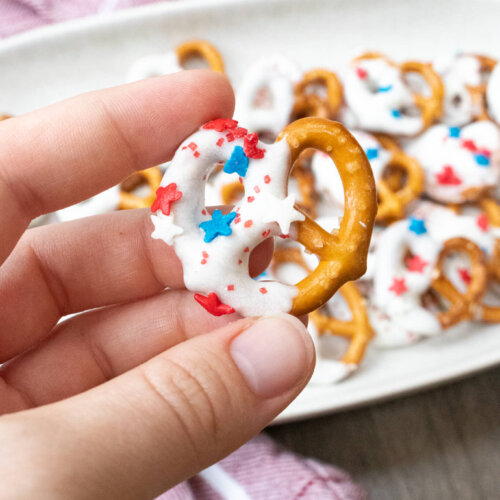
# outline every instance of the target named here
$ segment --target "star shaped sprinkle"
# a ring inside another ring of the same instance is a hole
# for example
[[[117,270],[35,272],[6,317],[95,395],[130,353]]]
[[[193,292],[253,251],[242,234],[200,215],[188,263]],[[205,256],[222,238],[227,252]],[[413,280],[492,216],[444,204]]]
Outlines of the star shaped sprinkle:
[[[167,245],[172,245],[174,237],[183,233],[183,229],[173,223],[173,216],[167,216],[161,215],[152,215],[151,219],[155,228],[151,236],[154,239],[159,239],[164,241]]]
[[[194,299],[205,309],[211,314],[215,316],[219,316],[233,313],[236,311],[232,307],[226,304],[222,303],[218,297],[215,293],[211,292],[206,298],[204,295],[198,294],[194,294]]]
[[[256,133],[245,135],[244,140],[244,152],[248,158],[256,159],[260,159],[264,158],[265,149],[261,149],[257,147],[258,141],[258,137]]]
[[[366,70],[365,69],[361,67],[357,67],[356,69],[356,73],[358,77],[358,78],[362,79],[362,80],[367,78],[368,74]]]
[[[460,128],[455,126],[451,126],[453,127],[449,127],[449,137],[454,138],[458,138],[460,135]]]
[[[156,191],[156,197],[151,207],[151,210],[153,213],[159,210],[166,215],[170,215],[171,205],[174,202],[179,200],[182,196],[182,192],[177,190],[177,183],[171,183],[165,187],[159,187]]]
[[[221,210],[217,209],[213,212],[211,220],[206,221],[201,223],[199,226],[205,233],[204,242],[206,243],[210,242],[218,236],[227,236],[231,235],[232,231],[230,225],[232,221],[236,218],[237,214],[236,212],[230,212],[229,214],[225,215],[222,214]]]
[[[393,280],[392,284],[389,288],[389,290],[393,292],[395,295],[399,296],[406,292],[408,290],[404,278],[393,278]]]
[[[277,222],[282,233],[286,235],[289,233],[291,223],[295,221],[301,221],[305,219],[305,216],[294,208],[295,198],[293,194],[288,195],[285,199],[281,199],[269,193],[264,193],[261,197],[264,209],[262,218],[263,222]]]
[[[370,160],[378,158],[379,154],[379,152],[378,148],[367,148],[365,154],[366,152],[367,159]]]
[[[416,255],[411,257],[406,260],[406,266],[408,270],[408,271],[413,272],[423,273],[423,272],[425,268],[428,264],[429,263],[425,261],[418,255]]]
[[[425,224],[425,220],[414,217],[409,217],[409,225],[408,229],[417,235],[421,235],[427,233],[427,229]]]
[[[468,285],[471,281],[471,276],[469,270],[465,268],[460,268],[457,270],[460,277],[463,282]]]
[[[240,177],[244,177],[246,175],[249,164],[249,160],[245,154],[243,148],[240,146],[235,146],[232,153],[230,158],[224,166],[223,171],[228,174],[237,173]]]
[[[440,172],[436,173],[436,179],[439,184],[444,185],[458,185],[462,184],[462,180],[455,173],[454,169],[449,165],[445,165]]]
[[[476,221],[477,226],[484,232],[488,231],[489,225],[489,221],[487,215],[483,213],[477,216]]]

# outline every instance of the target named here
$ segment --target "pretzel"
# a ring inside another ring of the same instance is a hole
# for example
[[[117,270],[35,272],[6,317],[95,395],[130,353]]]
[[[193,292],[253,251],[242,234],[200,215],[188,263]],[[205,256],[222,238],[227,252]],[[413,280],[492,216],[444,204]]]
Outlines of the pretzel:
[[[208,65],[210,69],[216,72],[224,74],[225,70],[223,58],[215,46],[206,40],[191,40],[178,45],[175,50],[180,64],[183,67],[188,60],[194,57],[201,57]]]
[[[344,94],[348,110],[346,116],[348,126],[360,127],[369,131],[405,136],[413,136],[422,132],[441,116],[442,112],[444,92],[443,85],[439,76],[430,65],[414,61],[404,62],[398,65],[381,54],[372,52],[368,52],[354,59],[345,76],[344,83]],[[411,89],[406,81],[405,76],[409,73],[418,73],[425,81],[431,91],[431,95],[427,97]],[[410,108],[416,108],[419,112],[419,116],[412,116],[406,112]]]
[[[445,89],[444,112],[442,119],[444,123],[454,126],[462,126],[475,120],[489,119],[486,100],[487,80],[497,63],[495,59],[482,55],[465,53],[455,57],[441,72]]]
[[[382,136],[376,136],[360,131],[352,131],[353,135],[360,144],[368,156],[377,183],[378,199],[378,209],[376,221],[380,223],[390,223],[405,217],[407,212],[407,208],[413,200],[418,199],[424,188],[425,183],[423,171],[417,161],[404,153],[392,139]],[[317,184],[335,204],[342,205],[343,199],[343,191],[340,179],[336,171],[331,168],[331,162],[327,156],[317,152],[312,159],[312,168],[315,175]],[[396,180],[385,176],[397,176]]]
[[[162,176],[161,170],[157,167],[153,167],[148,169],[139,171],[133,174],[120,184],[120,198],[118,206],[118,209],[122,210],[140,208],[149,208],[152,204],[154,202],[156,190],[159,188]],[[149,194],[142,196],[136,195],[133,191],[137,188],[146,184],[149,190]]]
[[[0,121],[1,121],[8,120],[6,119],[12,118],[12,115],[8,114],[0,114]]]
[[[320,68],[316,68],[305,73],[302,79],[295,87],[295,102],[293,110],[293,115],[298,118],[303,117],[318,117],[331,119],[336,116],[342,101],[342,86],[337,76],[333,72]],[[313,86],[320,86],[325,88],[326,94],[323,98],[318,93],[309,91]]]
[[[178,45],[174,51],[163,53],[147,55],[136,60],[129,69],[126,79],[127,82],[131,82],[157,76],[175,73],[183,70],[185,64],[190,58],[199,56],[205,61],[210,69],[220,73],[224,73],[224,63],[221,55],[215,47],[210,42],[202,40],[191,40]]]
[[[281,130],[290,122],[294,104],[294,85],[300,78],[300,72],[296,65],[280,54],[274,54],[260,59],[246,71],[236,93],[236,105],[234,115],[235,119],[251,132],[257,132],[260,138],[270,138],[269,142],[273,142]]]
[[[396,222],[387,228],[381,235],[377,243],[376,254],[376,267],[374,275],[374,287],[370,302],[370,319],[377,335],[376,344],[387,347],[412,343],[422,337],[438,335],[444,330],[458,323],[469,319],[479,298],[484,291],[486,282],[486,270],[483,253],[476,244],[464,238],[452,238],[442,241],[436,238],[428,213],[421,209],[417,216],[413,215],[409,219]],[[468,255],[471,262],[470,285],[468,292],[463,296],[444,274],[443,264],[452,251],[458,251]],[[447,311],[433,312],[422,304],[422,299],[432,289],[450,303]]]
[[[486,93],[486,100],[488,115],[498,124],[500,124],[500,66],[498,63],[491,72],[490,77],[487,84]]]
[[[500,180],[500,163],[495,153],[500,147],[500,140],[497,126],[491,121],[480,121],[461,127],[449,127],[443,124],[435,125],[407,145],[406,152],[418,160],[426,174],[426,194],[434,200],[444,203],[461,203],[477,201],[492,191]]]
[[[236,310],[245,316],[289,312],[297,316],[308,313],[326,302],[344,282],[360,277],[365,270],[369,241],[374,221],[376,203],[374,183],[369,164],[361,148],[341,124],[317,118],[307,118],[292,123],[284,129],[274,144],[268,145],[258,142],[257,134],[250,134],[233,120],[219,119],[205,124],[200,130],[184,141],[176,153],[165,174],[152,207],[155,230],[151,236],[173,246],[183,265],[186,288],[196,292],[195,299],[212,314],[227,314]],[[330,234],[293,207],[294,195],[287,195],[288,174],[300,153],[307,148],[325,150],[336,163],[342,177],[346,194],[346,204],[341,226],[335,234]],[[249,252],[266,238],[274,236],[291,237],[305,246],[308,251],[318,256],[319,264],[315,270],[294,287],[274,281],[257,283],[248,276]],[[227,215],[218,210],[209,216],[204,205],[205,182],[214,164],[224,163],[224,173],[237,172],[243,180],[245,195]]]
[[[344,366],[336,366],[329,360],[329,365],[325,366],[321,378],[329,382],[339,381],[356,369],[362,362],[366,349],[374,334],[369,321],[364,299],[353,282],[346,282],[339,290],[351,313],[352,319],[348,321],[338,320],[330,314],[326,314],[320,309],[314,311],[309,314],[311,334],[326,335],[339,336],[349,340],[349,346],[345,354],[339,362]],[[274,253],[270,268],[275,275],[282,264],[293,263],[300,267],[304,272],[309,273],[311,270],[304,258],[303,252],[297,247],[277,247]],[[313,382],[321,377],[313,377]]]

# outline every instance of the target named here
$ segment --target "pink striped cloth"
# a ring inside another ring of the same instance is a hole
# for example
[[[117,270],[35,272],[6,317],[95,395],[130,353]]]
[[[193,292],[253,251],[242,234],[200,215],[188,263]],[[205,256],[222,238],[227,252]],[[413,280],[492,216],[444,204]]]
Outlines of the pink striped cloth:
[[[189,500],[193,499],[208,500],[287,500],[291,499],[302,500],[361,500],[367,497],[362,488],[354,483],[346,473],[338,469],[311,459],[305,459],[282,449],[266,436],[262,435],[255,438],[218,464],[161,495],[158,500]],[[78,17],[151,3],[156,0],[0,0],[0,37],[5,37],[33,28]]]

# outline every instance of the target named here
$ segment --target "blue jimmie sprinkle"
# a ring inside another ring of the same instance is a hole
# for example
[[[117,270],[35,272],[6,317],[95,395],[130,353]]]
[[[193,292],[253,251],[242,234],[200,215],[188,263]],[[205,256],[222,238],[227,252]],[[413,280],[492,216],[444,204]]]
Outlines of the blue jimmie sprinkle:
[[[378,148],[369,148],[367,149],[366,150],[366,155],[368,160],[370,160],[378,158],[379,154],[379,152]]]
[[[458,138],[460,135],[460,129],[459,127],[451,126],[453,127],[449,127],[449,136],[453,138]]]
[[[488,167],[490,164],[490,159],[487,155],[481,154],[475,154],[474,157],[477,164],[482,167]]]
[[[391,90],[392,89],[392,85],[386,85],[388,86],[379,87],[378,90],[380,92],[387,92]]]
[[[401,118],[401,112],[399,110],[395,109],[391,109],[391,115],[395,118]]]

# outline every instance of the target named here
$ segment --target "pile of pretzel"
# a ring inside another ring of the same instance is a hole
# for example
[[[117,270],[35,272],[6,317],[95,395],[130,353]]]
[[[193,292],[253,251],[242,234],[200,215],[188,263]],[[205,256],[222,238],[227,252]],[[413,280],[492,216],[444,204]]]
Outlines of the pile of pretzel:
[[[279,140],[285,137],[289,148],[279,153],[290,162],[288,192],[293,194],[297,211],[289,217],[294,229],[285,234],[277,223],[262,232],[262,236],[278,236],[271,265],[256,283],[254,304],[260,304],[259,292],[272,295],[273,288],[257,285],[275,278],[290,283],[300,280],[298,296],[290,295],[292,314],[309,313],[312,338],[339,337],[348,340],[348,348],[340,361],[321,356],[314,379],[319,383],[332,383],[343,379],[359,367],[370,342],[379,347],[403,346],[436,335],[462,322],[500,322],[500,307],[495,307],[495,288],[500,280],[500,189],[496,188],[500,179],[500,66],[493,58],[475,54],[461,54],[439,62],[395,61],[379,53],[365,53],[343,68],[315,68],[305,72],[285,55],[264,56],[250,66],[235,87],[236,100],[235,120],[217,122],[197,133],[198,141],[211,151],[211,140],[224,141],[235,130],[242,130],[241,150],[256,132],[262,141],[252,147],[278,151]],[[143,171],[90,200],[50,215],[60,221],[112,210],[152,206],[165,166]],[[205,41],[189,41],[170,52],[150,55],[134,62],[126,77],[126,82],[181,71],[192,57],[200,58],[214,71],[225,72],[223,59],[217,48]],[[221,166],[207,172],[204,205],[237,205],[232,219],[238,223],[242,213],[238,204],[249,188],[237,172],[227,176],[224,161],[235,161],[233,147],[211,159]],[[173,245],[171,214],[156,211],[154,236]],[[205,308],[211,298],[220,311],[224,310],[214,293],[197,299]],[[375,178],[377,210],[370,211],[370,184]],[[367,159],[374,177],[357,172]],[[368,251],[368,271],[357,281],[346,281],[358,278]],[[189,138],[178,154],[186,157],[193,142]],[[336,137],[337,151],[333,151],[325,136]],[[276,302],[283,298],[290,290],[276,289]],[[177,206],[192,204],[185,191]],[[205,256],[191,280],[201,277]],[[188,255],[179,237],[179,255]],[[261,312],[241,305],[239,312]],[[177,184],[163,180],[161,190]],[[375,222],[373,237],[368,245],[374,216]],[[326,259],[325,254],[334,253],[335,259]],[[329,119],[343,123],[330,125]]]

